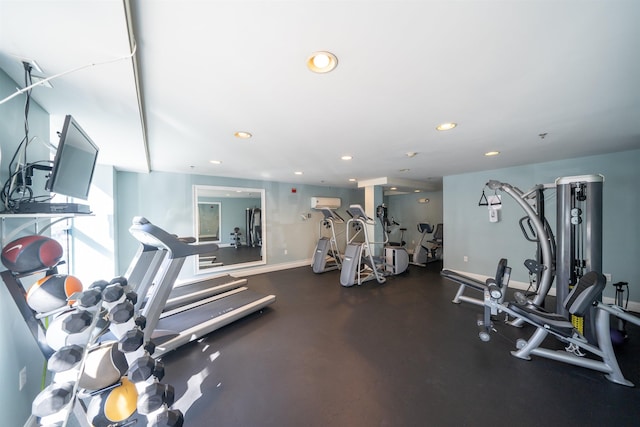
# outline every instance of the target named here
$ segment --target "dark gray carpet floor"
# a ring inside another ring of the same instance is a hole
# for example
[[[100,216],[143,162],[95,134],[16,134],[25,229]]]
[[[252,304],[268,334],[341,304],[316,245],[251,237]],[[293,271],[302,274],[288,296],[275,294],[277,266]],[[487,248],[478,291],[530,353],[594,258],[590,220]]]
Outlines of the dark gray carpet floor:
[[[639,387],[630,388],[610,383],[601,373],[540,358],[524,361],[509,355],[518,337],[528,338],[533,329],[529,326],[519,329],[499,323],[489,343],[479,341],[476,320],[482,308],[467,304],[457,305],[450,303],[458,287],[439,276],[440,265],[434,263],[425,268],[412,266],[407,274],[391,278],[383,286],[374,281],[350,288],[340,287],[338,271],[315,275],[308,267],[251,276],[248,286],[253,290],[278,296],[273,305],[164,356],[167,374],[163,382],[172,384],[176,391],[176,406],[184,410],[186,426],[350,426],[636,426],[640,424],[640,327],[628,326],[630,341],[618,349],[619,361],[624,375]],[[560,344],[554,339],[549,346]]]

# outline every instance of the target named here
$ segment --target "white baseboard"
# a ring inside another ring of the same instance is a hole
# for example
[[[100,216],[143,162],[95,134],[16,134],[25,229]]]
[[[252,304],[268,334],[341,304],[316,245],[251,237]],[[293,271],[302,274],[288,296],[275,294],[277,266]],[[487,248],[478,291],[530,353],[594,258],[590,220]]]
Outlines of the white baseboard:
[[[265,265],[258,266],[244,269],[232,272],[232,276],[243,277],[270,272],[283,270],[300,267],[307,266],[311,267],[311,257],[310,259],[277,264]]]
[[[529,283],[510,280],[509,283],[509,287],[512,288],[522,290],[526,290],[530,287]],[[467,272],[456,270],[451,270],[463,275],[479,280],[484,282],[489,276],[485,276]],[[628,305],[627,310],[636,313],[640,313],[640,302],[630,300]],[[603,297],[603,302],[607,304],[615,304],[615,299],[610,297]],[[549,295],[554,296],[556,295],[556,291],[555,286],[552,286],[548,293]]]

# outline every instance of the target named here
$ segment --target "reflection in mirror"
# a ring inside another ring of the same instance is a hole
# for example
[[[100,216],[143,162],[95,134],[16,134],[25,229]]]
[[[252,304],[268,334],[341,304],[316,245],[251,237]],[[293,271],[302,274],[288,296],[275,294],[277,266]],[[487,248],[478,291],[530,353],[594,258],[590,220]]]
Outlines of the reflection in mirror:
[[[197,234],[199,242],[212,242],[216,243],[220,242],[220,203],[214,202],[197,201],[198,213],[198,232]]]
[[[222,271],[257,265],[266,264],[265,256],[266,252],[263,237],[266,220],[264,215],[265,195],[264,189],[194,185],[194,232],[197,242],[216,242],[219,246],[218,251],[211,256],[199,256],[196,265],[196,273],[205,273]]]

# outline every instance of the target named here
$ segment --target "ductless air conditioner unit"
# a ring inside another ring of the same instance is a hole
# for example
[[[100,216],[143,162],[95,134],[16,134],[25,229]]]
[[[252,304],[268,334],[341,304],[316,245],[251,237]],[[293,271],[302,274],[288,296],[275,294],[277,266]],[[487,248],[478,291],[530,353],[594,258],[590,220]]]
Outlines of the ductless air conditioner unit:
[[[311,197],[311,208],[316,209],[325,208],[336,209],[341,207],[341,198],[321,197]]]

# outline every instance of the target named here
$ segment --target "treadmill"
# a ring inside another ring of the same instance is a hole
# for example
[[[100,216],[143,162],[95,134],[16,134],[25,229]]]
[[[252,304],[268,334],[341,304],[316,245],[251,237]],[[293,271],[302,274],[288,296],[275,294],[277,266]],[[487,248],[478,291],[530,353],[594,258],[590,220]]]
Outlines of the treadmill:
[[[261,309],[274,302],[276,298],[274,295],[264,295],[234,284],[228,286],[234,288],[221,293],[211,294],[203,298],[210,288],[219,282],[224,286],[231,276],[220,277],[177,287],[173,286],[186,258],[194,255],[209,254],[218,247],[214,244],[190,244],[154,225],[145,218],[135,217],[129,231],[142,245],[143,260],[138,260],[134,270],[141,271],[143,267],[137,265],[151,263],[153,268],[159,258],[165,260],[158,263],[157,282],[151,287],[151,280],[141,284],[134,282],[138,279],[134,276],[133,287],[148,288],[149,294],[141,307],[140,314],[146,317],[145,341],[152,339],[156,346],[154,356],[158,356],[199,338],[232,322]],[[200,296],[192,299],[194,293]],[[153,247],[157,252],[153,254]]]
[[[148,300],[149,290],[154,286],[154,279],[164,264],[169,262],[167,259],[168,249],[142,243],[141,244],[125,275],[128,284],[139,297],[134,307],[136,312],[140,312]],[[234,277],[228,274],[174,285],[172,290],[165,304],[164,311],[168,310],[230,290],[247,284],[247,279]],[[215,244],[209,243],[198,248],[204,251],[209,248],[207,253],[216,251],[219,247]],[[195,238],[176,238],[184,243],[195,243]],[[133,219],[134,225],[141,221],[140,216]]]

